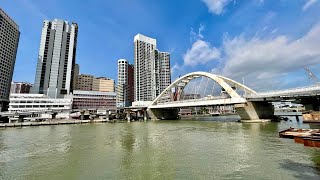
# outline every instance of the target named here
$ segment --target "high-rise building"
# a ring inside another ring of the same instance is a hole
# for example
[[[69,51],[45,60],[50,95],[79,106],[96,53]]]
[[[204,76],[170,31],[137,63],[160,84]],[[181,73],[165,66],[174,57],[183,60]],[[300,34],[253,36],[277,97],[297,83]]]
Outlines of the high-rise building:
[[[97,78],[92,75],[80,74],[82,75],[78,75],[76,89],[79,90],[86,91],[90,91],[109,92],[115,92],[115,83],[113,79],[111,79],[104,77],[99,77]]]
[[[14,93],[19,94],[31,93],[30,92],[30,90],[32,86],[32,84],[25,82],[12,82],[11,85],[10,94]]]
[[[151,101],[157,97],[165,88],[171,84],[170,61],[170,53],[165,52],[161,52],[157,50],[156,43],[156,39],[150,38],[140,34],[137,34],[134,38],[134,99],[136,101]]]
[[[132,64],[128,64],[128,75],[127,79],[128,89],[127,102],[127,106],[131,106],[133,101],[134,101],[134,65]]]
[[[18,25],[0,8],[0,111],[6,110],[8,106],[9,102],[9,97],[12,78],[15,64],[18,45],[20,34]]]
[[[60,98],[64,96],[62,95],[68,94],[73,91],[74,68],[75,64],[78,29],[78,25],[75,23],[70,24],[66,21],[55,19],[52,21],[45,20],[43,24],[40,46],[39,51],[38,61],[34,86],[34,93],[46,94],[50,97],[55,98]]]
[[[132,103],[134,99],[134,73],[133,75],[134,70],[133,65],[129,64],[127,60],[125,59],[119,59],[118,62],[118,75],[117,94],[117,106],[120,107],[126,107],[131,106]]]
[[[155,80],[151,82],[153,83],[152,86],[153,98],[157,97],[160,93],[164,91],[171,83],[171,79],[170,62],[170,53],[166,52],[161,52],[157,50],[154,50],[152,58],[153,57],[154,58],[152,62],[154,70],[152,74],[152,75],[155,79]]]

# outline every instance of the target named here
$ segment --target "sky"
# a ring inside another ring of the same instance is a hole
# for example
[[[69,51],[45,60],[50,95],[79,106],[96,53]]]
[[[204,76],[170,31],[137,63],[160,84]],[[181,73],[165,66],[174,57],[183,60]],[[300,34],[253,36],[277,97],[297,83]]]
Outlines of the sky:
[[[52,20],[56,18],[78,23],[79,28],[76,61],[80,66],[80,73],[108,77],[117,80],[117,60],[124,58],[133,64],[133,37],[139,33],[157,39],[157,48],[161,51],[171,52],[171,63],[172,81],[182,75],[195,71],[205,71],[225,76],[244,83],[251,88],[258,91],[274,90],[315,84],[303,68],[307,67],[320,79],[320,0],[162,0],[92,0],[88,1],[70,0],[0,0],[0,6],[19,26],[21,33],[13,79],[13,81],[19,81],[34,82],[42,25],[43,20]]]

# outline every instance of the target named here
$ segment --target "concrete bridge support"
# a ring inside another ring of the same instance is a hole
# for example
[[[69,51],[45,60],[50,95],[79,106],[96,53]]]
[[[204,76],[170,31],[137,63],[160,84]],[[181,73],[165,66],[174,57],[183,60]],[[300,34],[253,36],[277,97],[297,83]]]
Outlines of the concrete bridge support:
[[[24,122],[24,118],[27,116],[23,115],[19,115],[18,120],[19,124],[20,122]]]
[[[52,115],[52,119],[56,119],[57,113],[53,113]]]
[[[179,109],[172,108],[168,109],[155,108],[156,109],[147,109],[147,113],[149,117],[153,120],[173,120],[178,119],[178,115]]]
[[[144,109],[143,114],[144,121],[147,121],[148,119],[148,114],[146,109],[145,111]]]
[[[129,112],[128,110],[126,114],[127,122],[131,122],[131,115],[130,111]]]
[[[241,122],[261,122],[275,119],[274,112],[274,108],[272,104],[267,102],[261,101],[263,102],[248,102],[245,104],[237,104],[236,103],[235,108],[241,119]]]
[[[109,110],[106,110],[106,121],[109,121],[110,119],[109,115],[110,116],[109,114]]]
[[[84,116],[85,112],[86,111],[82,110],[80,112],[80,120],[84,120]]]

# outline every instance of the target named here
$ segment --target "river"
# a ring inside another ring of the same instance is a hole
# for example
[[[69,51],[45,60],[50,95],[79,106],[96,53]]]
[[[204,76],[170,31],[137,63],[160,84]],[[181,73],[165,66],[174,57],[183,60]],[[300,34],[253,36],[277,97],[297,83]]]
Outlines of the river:
[[[320,149],[310,148],[294,143],[293,140],[278,138],[278,131],[292,126],[308,128],[308,125],[293,122],[269,123],[256,123],[248,124],[233,122],[194,121],[162,121],[119,123],[68,125],[32,127],[0,129],[0,179],[87,179],[320,179]]]

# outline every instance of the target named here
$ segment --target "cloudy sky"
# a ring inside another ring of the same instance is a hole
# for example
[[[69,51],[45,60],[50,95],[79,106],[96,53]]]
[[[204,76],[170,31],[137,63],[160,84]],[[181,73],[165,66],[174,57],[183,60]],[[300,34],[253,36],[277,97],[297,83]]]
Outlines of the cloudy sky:
[[[138,32],[157,39],[158,50],[171,52],[171,59],[172,81],[180,76],[193,71],[206,71],[220,74],[239,81],[244,81],[247,86],[259,91],[310,85],[314,83],[308,76],[303,68],[308,66],[320,79],[320,0],[314,0],[159,0],[92,0],[88,1],[70,0],[0,0],[0,7],[16,21],[20,27],[21,35],[14,75],[14,81],[22,81],[33,82],[34,78],[42,25],[43,20],[57,18],[79,23],[79,31],[77,57],[76,61],[80,66],[80,73],[104,76],[117,80],[117,60],[121,58],[127,59],[133,64],[133,38]]]

